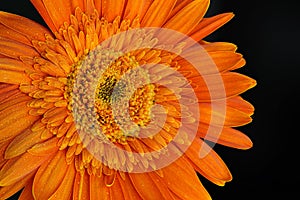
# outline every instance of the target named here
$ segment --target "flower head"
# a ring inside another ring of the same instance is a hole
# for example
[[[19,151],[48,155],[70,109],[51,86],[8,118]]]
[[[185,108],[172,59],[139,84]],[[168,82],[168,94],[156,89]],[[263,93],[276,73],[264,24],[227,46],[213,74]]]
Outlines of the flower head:
[[[50,30],[28,19],[12,14],[0,12],[0,198],[7,198],[23,188],[20,199],[183,199],[210,199],[209,195],[197,177],[197,172],[217,185],[223,185],[232,179],[230,172],[223,161],[206,142],[206,140],[239,149],[246,149],[252,146],[251,140],[245,135],[232,127],[242,126],[250,122],[254,109],[252,105],[240,97],[240,94],[255,86],[255,81],[248,77],[232,71],[246,65],[242,55],[236,52],[236,46],[230,43],[219,42],[209,43],[202,39],[233,18],[233,13],[227,13],[207,18],[203,18],[209,5],[209,0],[168,0],[164,1],[106,0],[89,0],[63,1],[31,0],[47,24]]]

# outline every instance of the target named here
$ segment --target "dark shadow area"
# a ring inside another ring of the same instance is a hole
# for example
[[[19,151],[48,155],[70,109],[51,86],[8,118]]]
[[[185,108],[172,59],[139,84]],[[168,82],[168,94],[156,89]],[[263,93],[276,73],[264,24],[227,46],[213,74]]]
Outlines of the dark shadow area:
[[[300,100],[299,55],[298,47],[300,43],[298,38],[300,34],[299,19],[300,15],[296,1],[288,1],[284,3],[278,0],[272,1],[240,1],[228,0],[221,3],[213,10],[213,14],[232,11],[235,15],[232,21],[207,38],[210,41],[227,41],[238,45],[238,52],[242,53],[246,59],[247,65],[238,71],[256,79],[258,85],[241,96],[250,101],[256,108],[252,123],[243,127],[239,128],[251,138],[254,144],[252,149],[243,151],[217,146],[216,150],[227,164],[233,175],[233,180],[221,188],[213,185],[203,180],[204,184],[214,199],[270,199],[274,197],[288,199],[297,194],[296,185],[291,182],[298,179],[299,175],[296,170],[300,167],[296,164],[297,156],[297,139],[299,119],[299,104]]]

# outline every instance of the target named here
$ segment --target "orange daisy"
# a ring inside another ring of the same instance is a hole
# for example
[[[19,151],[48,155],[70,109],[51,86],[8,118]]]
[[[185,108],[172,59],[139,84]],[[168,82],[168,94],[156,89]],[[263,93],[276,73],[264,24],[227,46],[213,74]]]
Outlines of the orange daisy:
[[[207,42],[203,39],[231,19],[234,14],[226,13],[204,19],[210,0],[168,0],[164,1],[146,0],[74,0],[70,1],[58,0],[30,0],[45,21],[50,30],[26,18],[5,12],[0,12],[0,199],[5,199],[23,189],[19,199],[62,199],[211,199],[198,178],[197,172],[214,183],[221,186],[232,179],[231,174],[223,161],[206,142],[206,140],[238,149],[249,149],[252,145],[251,140],[244,134],[233,128],[250,123],[254,107],[239,95],[256,85],[255,80],[233,71],[245,65],[245,61],[234,44],[222,42]]]

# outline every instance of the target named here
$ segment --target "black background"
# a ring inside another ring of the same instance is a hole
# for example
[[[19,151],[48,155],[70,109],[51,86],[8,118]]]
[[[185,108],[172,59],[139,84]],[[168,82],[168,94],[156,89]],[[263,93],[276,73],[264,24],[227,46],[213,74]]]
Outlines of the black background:
[[[246,133],[253,141],[254,145],[252,149],[245,151],[233,149],[217,145],[216,150],[227,164],[233,175],[233,180],[222,187],[216,186],[200,177],[201,181],[215,200],[232,199],[288,199],[292,197],[297,198],[297,184],[292,183],[292,181],[298,182],[299,170],[297,150],[297,136],[300,132],[296,129],[299,122],[299,97],[300,89],[298,69],[299,65],[299,58],[300,16],[299,6],[296,1],[264,0],[246,0],[242,1],[232,0],[212,0],[207,16],[228,12],[235,12],[235,18],[216,32],[207,38],[208,41],[225,41],[234,43],[239,47],[238,51],[243,54],[247,61],[247,65],[239,71],[257,80],[258,85],[241,96],[250,101],[256,108],[252,123],[239,129]],[[22,15],[43,24],[42,20],[28,0],[0,0],[0,10]]]

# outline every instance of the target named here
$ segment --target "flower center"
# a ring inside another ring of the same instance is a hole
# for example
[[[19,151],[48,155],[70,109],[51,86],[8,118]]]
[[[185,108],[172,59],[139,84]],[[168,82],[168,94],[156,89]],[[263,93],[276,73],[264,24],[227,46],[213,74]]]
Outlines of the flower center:
[[[102,133],[112,142],[116,142],[123,144],[139,135],[140,127],[145,127],[151,120],[151,109],[154,104],[155,98],[155,86],[150,83],[150,79],[147,70],[140,68],[134,56],[129,53],[122,55],[122,53],[109,50],[104,50],[100,46],[91,51],[83,60],[73,67],[72,71],[68,76],[68,88],[65,93],[65,96],[69,101],[68,109],[72,111],[79,109],[84,109],[88,112],[81,112],[84,114],[77,117],[78,119],[74,122],[78,121],[81,127],[77,127],[86,133],[91,132],[91,127],[89,127],[93,122],[93,118],[97,118],[97,123],[101,130],[92,131],[93,135],[101,136]],[[92,96],[87,94],[91,91]],[[95,115],[90,114],[92,110]],[[82,122],[87,120],[84,124]]]

